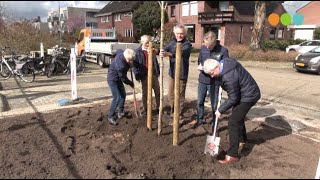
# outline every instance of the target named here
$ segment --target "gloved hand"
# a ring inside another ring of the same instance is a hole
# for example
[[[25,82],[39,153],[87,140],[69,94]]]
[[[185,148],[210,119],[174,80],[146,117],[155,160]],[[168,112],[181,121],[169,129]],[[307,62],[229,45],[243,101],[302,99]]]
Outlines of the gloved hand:
[[[136,74],[135,77],[136,80],[139,81],[141,80],[141,78],[140,74]]]

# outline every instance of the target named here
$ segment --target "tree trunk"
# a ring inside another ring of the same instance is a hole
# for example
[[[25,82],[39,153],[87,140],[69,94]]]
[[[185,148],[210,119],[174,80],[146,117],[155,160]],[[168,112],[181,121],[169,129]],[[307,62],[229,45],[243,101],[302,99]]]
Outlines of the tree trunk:
[[[252,50],[256,50],[261,48],[261,44],[264,32],[264,27],[266,15],[266,2],[264,1],[256,1],[255,4],[255,11],[254,22],[254,26],[252,32],[251,42],[250,46]]]

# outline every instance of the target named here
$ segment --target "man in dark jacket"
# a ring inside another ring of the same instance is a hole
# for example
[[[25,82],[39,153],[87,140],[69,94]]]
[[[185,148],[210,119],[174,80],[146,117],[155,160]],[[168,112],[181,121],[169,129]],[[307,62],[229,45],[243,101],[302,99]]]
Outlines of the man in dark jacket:
[[[127,49],[123,51],[124,50],[118,49],[120,50],[117,50],[115,59],[112,62],[108,70],[108,72],[107,81],[112,93],[113,99],[109,110],[108,119],[109,123],[113,125],[117,125],[118,124],[116,120],[122,118],[124,114],[124,105],[126,97],[126,92],[123,83],[130,85],[133,89],[134,87],[134,83],[130,80],[128,79],[127,74],[128,71],[131,65],[135,58],[135,52],[131,49]],[[118,110],[118,115],[116,115],[116,110]]]
[[[185,103],[185,95],[189,69],[189,61],[191,50],[192,45],[189,40],[186,39],[185,34],[185,27],[182,25],[176,25],[173,30],[174,34],[175,34],[175,38],[172,39],[164,49],[160,51],[160,57],[169,57],[170,62],[169,75],[169,82],[168,97],[169,103],[171,107],[171,113],[175,112],[174,111],[174,89],[175,73],[176,53],[176,46],[178,42],[180,42],[182,46],[181,59],[181,64],[180,85],[180,117],[182,116],[184,101]]]
[[[218,77],[221,85],[222,89],[226,91],[228,95],[228,99],[219,107],[215,114],[219,118],[220,116],[231,108],[232,108],[232,113],[229,119],[228,124],[229,140],[230,146],[227,152],[227,154],[224,160],[219,160],[220,163],[229,163],[233,161],[237,161],[239,157],[238,149],[239,151],[239,146],[243,146],[247,140],[245,124],[244,119],[246,115],[249,111],[256,103],[261,97],[260,90],[257,83],[246,69],[239,63],[235,59],[227,58],[223,59],[225,60],[218,61],[213,59],[209,59],[204,62],[204,72],[212,77]]]
[[[146,35],[142,35],[140,39],[141,39],[141,46],[135,50],[136,56],[135,60],[133,64],[133,70],[137,81],[141,81],[142,87],[142,94],[143,110],[141,113],[142,117],[147,115],[147,103],[148,81],[148,63],[151,62],[153,63],[152,80],[152,88],[154,91],[156,102],[156,109],[157,113],[159,111],[160,101],[160,89],[159,82],[158,78],[160,74],[159,65],[157,59],[156,54],[154,51],[152,60],[149,61],[148,56],[148,49],[150,40],[150,36]]]
[[[222,46],[218,43],[217,42],[215,33],[211,31],[208,31],[204,36],[203,41],[204,45],[201,48],[198,59],[198,70],[200,71],[198,81],[199,81],[198,88],[197,112],[197,123],[192,127],[195,128],[199,125],[205,123],[204,116],[204,104],[207,93],[209,90],[209,95],[211,103],[212,113],[216,110],[217,106],[218,92],[218,87],[215,82],[216,78],[213,78],[209,75],[203,72],[203,67],[204,61],[211,58],[219,60],[219,61],[225,58],[229,58],[229,56],[228,49]],[[214,124],[215,117],[214,113],[213,114],[213,121],[212,121]]]

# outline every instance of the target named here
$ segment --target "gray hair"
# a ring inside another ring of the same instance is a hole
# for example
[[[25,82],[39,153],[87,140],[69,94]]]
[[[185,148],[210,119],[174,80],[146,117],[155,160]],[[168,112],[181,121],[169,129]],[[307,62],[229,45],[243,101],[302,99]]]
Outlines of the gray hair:
[[[174,26],[173,31],[174,33],[176,29],[183,29],[185,35],[186,33],[186,31],[185,26],[181,24],[178,24]]]
[[[125,49],[125,51],[123,53],[126,60],[134,60],[136,55],[135,51],[131,49]]]
[[[208,59],[204,61],[203,69],[206,74],[210,74],[208,73],[213,70],[217,67],[220,67],[220,65],[219,61],[218,61],[214,59]]]
[[[141,43],[146,40],[150,41],[151,37],[148,35],[142,35],[140,38],[140,43]]]
[[[205,34],[203,38],[204,43],[209,46],[210,46],[216,43],[216,34],[214,32],[210,31],[209,31],[206,33]]]

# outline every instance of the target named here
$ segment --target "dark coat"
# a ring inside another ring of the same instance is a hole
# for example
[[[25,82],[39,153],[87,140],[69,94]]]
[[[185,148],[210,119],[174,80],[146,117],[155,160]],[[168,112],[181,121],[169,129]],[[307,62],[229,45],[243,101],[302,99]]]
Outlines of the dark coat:
[[[129,63],[126,60],[123,54],[124,51],[120,49],[116,51],[116,54],[115,59],[114,59],[109,67],[108,71],[107,80],[109,84],[117,84],[120,82],[122,82],[128,85],[133,85],[133,82],[127,78],[127,73],[130,68],[130,67]]]
[[[189,61],[191,50],[192,45],[189,40],[188,41],[185,37],[181,42],[182,43],[181,62],[181,72],[180,79],[183,80],[187,80],[188,76],[189,68]],[[175,73],[176,47],[177,42],[176,38],[173,38],[164,49],[165,51],[170,52],[171,52],[173,56],[171,57],[170,58],[170,62],[169,75],[173,78],[175,77]]]
[[[147,78],[148,73],[146,68],[145,67],[145,58],[144,53],[142,49],[142,46],[141,46],[135,50],[136,54],[136,56],[135,60],[133,64],[133,71],[135,75],[136,80],[141,80]],[[160,74],[160,70],[158,61],[155,53],[153,53],[153,68],[155,72],[154,72],[157,76],[157,78]]]
[[[234,59],[226,58],[220,62],[223,63],[222,69],[223,68],[221,73],[220,73],[218,78],[222,89],[226,91],[228,95],[228,98],[218,109],[221,114],[225,112],[236,105],[240,102],[251,102],[256,103],[261,97],[259,86],[247,70],[238,62]]]
[[[220,61],[221,60],[225,58],[229,58],[229,54],[228,49],[224,47],[219,44],[216,44],[212,50],[210,50],[205,46],[204,45],[201,47],[198,59],[198,66],[201,62],[202,67],[203,65],[205,60],[212,58]],[[207,85],[216,83],[215,82],[215,78],[213,78],[209,75],[205,73],[202,71],[200,71],[199,78],[198,77],[199,82],[200,82]]]

